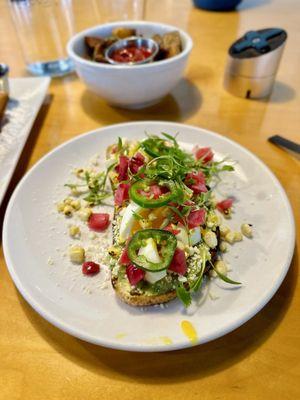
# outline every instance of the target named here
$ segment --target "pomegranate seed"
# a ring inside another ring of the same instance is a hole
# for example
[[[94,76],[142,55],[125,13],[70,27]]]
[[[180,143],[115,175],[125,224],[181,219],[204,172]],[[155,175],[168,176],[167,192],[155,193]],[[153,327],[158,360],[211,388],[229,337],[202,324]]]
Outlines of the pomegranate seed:
[[[84,262],[82,266],[82,273],[86,275],[94,275],[98,273],[99,273],[100,269],[100,265],[91,261],[87,261],[89,262]]]

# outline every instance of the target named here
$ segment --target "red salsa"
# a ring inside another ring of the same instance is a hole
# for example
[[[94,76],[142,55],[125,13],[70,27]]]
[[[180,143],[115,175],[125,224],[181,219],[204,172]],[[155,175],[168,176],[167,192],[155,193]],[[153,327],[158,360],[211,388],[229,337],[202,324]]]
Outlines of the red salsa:
[[[130,45],[130,46],[115,50],[112,54],[111,57],[114,61],[123,63],[138,62],[143,61],[150,57],[152,55],[152,51],[146,47],[144,46],[138,47],[134,45]]]

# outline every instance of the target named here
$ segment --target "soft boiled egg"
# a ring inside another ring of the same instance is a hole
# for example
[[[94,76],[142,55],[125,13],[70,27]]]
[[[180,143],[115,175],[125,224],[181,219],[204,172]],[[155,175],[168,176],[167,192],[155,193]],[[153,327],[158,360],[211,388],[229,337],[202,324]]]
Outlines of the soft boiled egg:
[[[184,246],[191,245],[189,246],[193,246],[195,245],[201,241],[201,229],[200,227],[196,227],[192,229],[189,229],[188,234],[186,228],[182,226],[177,226],[176,229],[180,231],[176,235],[177,241],[182,242]]]
[[[137,203],[131,202],[122,212],[122,219],[120,225],[119,237],[121,241],[124,241],[134,234],[138,230],[149,228],[160,228],[166,217],[166,213],[168,212],[168,207],[163,207],[155,209],[147,209],[143,208],[136,204]]]
[[[167,271],[166,270],[162,270],[164,271],[152,272],[147,271],[145,274],[144,279],[150,283],[153,284],[162,279],[167,275]]]
[[[189,230],[189,233],[190,245],[193,246],[200,242],[201,240],[201,229],[200,227],[196,227],[194,228]]]
[[[158,252],[156,242],[152,239],[154,238],[150,238],[146,240],[146,245],[140,248],[138,255],[143,255],[147,260],[153,263],[159,263],[162,261]],[[152,272],[146,271],[144,279],[147,281],[152,284],[160,280],[166,276],[167,272],[166,270],[162,270],[164,271]]]
[[[158,252],[156,243],[153,238],[148,238],[146,241],[146,245],[140,248],[139,252],[138,253],[139,256],[144,256],[149,262],[154,263],[156,264],[161,262],[161,259]]]
[[[134,214],[137,213],[142,210],[142,207],[141,207],[135,203],[130,203],[126,208],[124,211],[120,225],[119,236],[119,237],[121,241],[125,241],[128,237],[130,237],[132,233],[132,229],[136,221]]]

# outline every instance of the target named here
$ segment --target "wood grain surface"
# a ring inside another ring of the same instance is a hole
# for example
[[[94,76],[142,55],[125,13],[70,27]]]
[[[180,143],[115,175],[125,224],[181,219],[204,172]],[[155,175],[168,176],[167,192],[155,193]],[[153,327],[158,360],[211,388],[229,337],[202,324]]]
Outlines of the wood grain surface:
[[[236,141],[253,152],[265,162],[276,175],[285,189],[291,202],[298,228],[300,223],[300,176],[299,159],[267,142],[268,137],[275,134],[300,142],[300,2],[296,0],[244,0],[238,12],[216,13],[190,8],[187,0],[184,14],[181,7],[167,15],[169,21],[182,26],[184,22],[195,43],[185,78],[160,104],[143,111],[129,111],[112,108],[86,89],[75,75],[53,80],[23,153],[1,209],[1,222],[9,198],[15,186],[24,173],[46,153],[62,142],[95,128],[119,122],[142,120],[166,120],[186,123],[210,129]],[[0,262],[0,400],[79,400],[112,399],[133,400],[216,399],[295,400],[300,398],[300,296],[298,276],[299,260],[297,250],[285,281],[268,305],[256,316],[236,331],[210,343],[191,349],[161,354],[138,354],[110,350],[85,343],[56,329],[34,312],[18,293],[9,276],[1,249]],[[287,29],[289,36],[272,95],[267,101],[253,101],[237,98],[224,91],[222,84],[227,48],[240,35],[250,29],[262,28],[268,26],[277,26]],[[26,76],[21,49],[13,27],[6,1],[0,0],[0,61],[9,63],[12,77]],[[152,11],[151,19],[163,20],[164,13],[158,7]],[[172,1],[159,1],[160,6],[170,10]]]

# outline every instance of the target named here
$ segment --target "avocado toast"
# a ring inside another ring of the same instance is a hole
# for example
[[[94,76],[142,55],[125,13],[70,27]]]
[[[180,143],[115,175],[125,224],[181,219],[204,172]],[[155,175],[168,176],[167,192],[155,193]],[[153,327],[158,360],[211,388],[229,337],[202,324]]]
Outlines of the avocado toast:
[[[233,167],[220,161],[216,162],[212,150],[207,147],[201,148],[197,147],[190,153],[181,148],[175,137],[162,132],[161,136],[150,135],[141,141],[129,141],[122,139],[107,149],[107,170],[114,196],[113,243],[109,250],[112,286],[121,300],[133,306],[144,306],[165,303],[177,297],[188,307],[192,294],[198,291],[210,269],[227,283],[238,284],[224,275],[217,267],[220,242],[220,232],[221,218],[216,212],[216,204],[210,185],[214,178],[223,170],[231,171]],[[227,198],[227,202],[222,209],[223,213],[229,215],[233,201]]]

